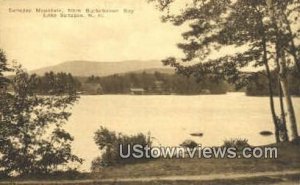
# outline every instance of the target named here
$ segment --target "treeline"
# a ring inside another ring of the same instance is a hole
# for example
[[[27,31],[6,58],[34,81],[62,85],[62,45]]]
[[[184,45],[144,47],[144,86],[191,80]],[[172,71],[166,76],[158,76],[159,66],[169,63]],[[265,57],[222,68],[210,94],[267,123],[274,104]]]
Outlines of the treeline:
[[[74,93],[80,90],[81,88],[81,83],[78,79],[74,77],[69,73],[59,72],[61,73],[47,72],[43,76],[39,76],[33,75],[35,76],[34,81],[35,88],[34,91],[39,94],[45,95],[60,94],[67,94]]]
[[[247,85],[246,90],[246,95],[251,96],[269,96],[269,90],[268,85],[269,81],[267,77],[267,76],[262,73],[257,73],[252,76],[252,77]],[[288,77],[289,87],[290,94],[296,96],[300,96],[300,75],[296,71],[292,71]],[[274,72],[272,72],[272,86],[274,95],[278,96],[280,91],[279,92],[279,88],[278,75]]]
[[[130,94],[135,89],[142,90],[146,94],[176,94],[183,95],[206,94],[223,94],[230,90],[232,87],[223,81],[214,81],[210,79],[204,79],[197,82],[195,78],[191,77],[189,78],[185,76],[177,74],[167,74],[158,72],[152,73],[136,73],[118,74],[102,77],[97,76],[83,77],[74,77],[69,73],[59,72],[61,73],[47,72],[42,76],[32,75],[31,80],[34,87],[33,92],[42,95],[67,94],[78,92],[89,95],[106,94]],[[9,87],[11,90],[13,87]]]
[[[192,77],[189,78],[179,74],[167,74],[158,72],[152,73],[137,73],[117,74],[103,77],[93,76],[83,78],[81,77],[74,77],[69,73],[59,72],[61,73],[48,72],[41,76],[35,76],[30,80],[34,80],[34,92],[42,95],[63,94],[68,94],[78,92],[89,95],[98,94],[131,94],[133,89],[142,89],[145,94],[176,94],[183,95],[206,94],[223,94],[234,89],[233,87],[224,81],[216,81],[208,78],[198,81]],[[267,76],[263,73],[256,73],[251,76],[245,89],[247,96],[269,96],[268,80]],[[300,96],[300,78],[299,74],[295,72],[292,72],[288,77],[290,94],[296,96]],[[278,78],[275,72],[272,72],[272,83],[274,91],[274,96],[279,94]]]
[[[210,79],[205,79],[198,82],[192,77],[189,78],[185,76],[176,74],[166,74],[157,72],[153,73],[148,73],[144,72],[142,73],[131,73],[119,75],[113,75],[105,77],[92,76],[88,77],[85,83],[90,84],[94,84],[94,86],[99,88],[98,91],[104,94],[126,94],[131,93],[132,89],[141,89],[147,94],[179,94],[183,95],[202,94],[223,94],[227,92],[229,88],[228,84],[223,81],[214,81]]]

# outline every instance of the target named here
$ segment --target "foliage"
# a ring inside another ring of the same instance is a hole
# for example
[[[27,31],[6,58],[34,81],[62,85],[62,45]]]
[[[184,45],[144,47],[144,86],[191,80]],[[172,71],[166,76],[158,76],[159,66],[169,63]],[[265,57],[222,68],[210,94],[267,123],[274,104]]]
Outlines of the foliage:
[[[246,85],[248,80],[253,75],[250,73],[245,73],[245,68],[251,66],[255,68],[269,64],[268,60],[274,59],[275,55],[272,49],[276,38],[273,26],[269,20],[267,7],[265,1],[257,1],[239,0],[235,1],[225,0],[197,0],[187,3],[185,7],[179,12],[172,14],[172,4],[175,4],[174,0],[169,1],[161,0],[149,0],[155,2],[159,9],[165,11],[167,15],[163,16],[163,20],[171,22],[177,26],[188,24],[191,28],[182,34],[184,41],[177,46],[184,52],[185,56],[181,60],[171,57],[162,61],[166,64],[175,67],[178,72],[189,76],[191,75],[201,80],[206,76],[215,79],[224,79],[235,84],[238,89]],[[212,59],[211,54],[213,50],[218,51],[225,46],[233,46],[237,49],[242,49],[235,53],[227,52],[224,57],[221,55]],[[291,1],[285,1],[290,8],[286,8],[287,15],[294,14],[299,15],[299,2]],[[281,44],[291,50],[291,47],[288,41],[292,41],[292,39],[299,38],[299,34],[291,35],[292,33],[283,34],[282,38],[285,42]],[[297,24],[297,21],[292,20],[292,16],[287,17],[290,24],[289,26]],[[275,2],[279,5],[284,1]],[[188,62],[194,62],[189,65],[185,64]]]
[[[233,139],[225,140],[223,146],[221,147],[225,147],[227,148],[234,147],[238,149],[236,150],[240,150],[239,151],[246,147],[247,147],[251,146],[248,144],[248,140],[246,139],[236,138],[238,139]]]
[[[192,140],[186,140],[179,146],[185,147],[191,149],[192,149],[196,147],[199,145],[198,143]]]
[[[268,84],[268,80],[267,76],[262,73],[257,73],[251,77],[246,87],[246,94],[249,96],[268,96],[269,94]],[[300,78],[298,73],[292,72],[288,77],[290,94],[296,96],[300,96]],[[272,83],[273,93],[275,95],[279,95],[279,92],[278,83]],[[274,82],[278,82],[278,78],[275,71],[271,73],[272,81]]]
[[[215,94],[222,94],[227,92],[229,88],[227,83],[223,81],[214,81],[207,79],[201,81],[197,81],[194,77],[189,78],[185,76],[177,74],[166,74],[155,72],[154,74],[150,73],[130,73],[122,75],[115,75],[104,77],[93,76],[89,77],[85,83],[100,84],[104,94],[123,94],[130,93],[130,88],[143,88],[147,93],[152,94],[166,94],[171,93],[187,95],[194,94],[202,94],[204,90],[209,90],[210,93]]]
[[[5,91],[1,92],[0,105],[0,161],[0,173],[8,175],[15,174],[24,175],[40,173],[49,173],[63,168],[67,164],[73,162],[83,162],[80,158],[72,154],[71,149],[72,136],[62,128],[64,124],[70,116],[69,108],[75,103],[78,98],[76,92],[70,91],[66,93],[57,88],[52,91],[51,96],[41,96],[37,94],[38,83],[39,79],[36,75],[29,75],[17,66],[14,70],[15,75],[10,84],[12,92]],[[6,61],[5,57],[1,57],[1,63]],[[2,71],[7,71],[3,67]]]
[[[9,82],[9,79],[5,78],[3,73],[6,72],[11,71],[11,68],[10,70],[7,64],[7,61],[6,56],[3,50],[1,48],[0,51],[0,93],[2,89],[3,91],[5,87],[6,88]]]
[[[150,136],[147,136],[141,133],[134,135],[129,136],[119,133],[117,134],[116,132],[110,131],[108,129],[101,126],[99,130],[96,131],[94,139],[96,144],[97,144],[100,151],[102,152],[101,157],[97,157],[92,163],[92,168],[91,166],[92,171],[95,171],[100,168],[124,164],[128,164],[137,163],[143,161],[142,159],[136,159],[132,157],[132,156],[126,159],[121,158],[120,153],[120,145],[122,145],[122,154],[126,154],[131,151],[128,151],[128,145],[131,145],[131,147],[136,144],[138,144],[144,147],[151,147],[151,141]]]
[[[61,72],[56,74],[52,72],[48,72],[43,75],[44,76],[37,77],[36,86],[35,92],[44,95],[54,95],[58,93],[61,94],[73,94],[80,89],[81,85],[81,83],[69,73],[68,74],[63,72]]]

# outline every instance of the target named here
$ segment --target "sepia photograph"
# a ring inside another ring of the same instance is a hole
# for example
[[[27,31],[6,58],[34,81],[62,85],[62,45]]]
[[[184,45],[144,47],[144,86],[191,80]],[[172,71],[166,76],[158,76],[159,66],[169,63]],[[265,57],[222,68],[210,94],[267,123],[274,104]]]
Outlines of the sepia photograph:
[[[300,0],[0,0],[0,185],[284,185],[300,185]]]

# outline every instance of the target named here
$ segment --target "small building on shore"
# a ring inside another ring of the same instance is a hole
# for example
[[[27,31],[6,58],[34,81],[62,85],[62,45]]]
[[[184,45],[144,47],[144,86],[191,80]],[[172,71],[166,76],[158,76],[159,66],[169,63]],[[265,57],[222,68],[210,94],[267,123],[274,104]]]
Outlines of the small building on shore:
[[[133,95],[144,95],[145,94],[145,90],[142,88],[130,88],[130,93]]]
[[[152,90],[152,91],[157,94],[163,94],[165,91],[164,87],[163,89],[164,82],[162,81],[156,81],[154,82],[154,86]]]
[[[87,83],[83,84],[82,90],[83,88],[84,90],[79,93],[82,94],[97,95],[99,95],[104,94],[103,89],[100,83]]]
[[[211,94],[211,91],[208,89],[203,89],[202,91],[201,89],[201,94]]]

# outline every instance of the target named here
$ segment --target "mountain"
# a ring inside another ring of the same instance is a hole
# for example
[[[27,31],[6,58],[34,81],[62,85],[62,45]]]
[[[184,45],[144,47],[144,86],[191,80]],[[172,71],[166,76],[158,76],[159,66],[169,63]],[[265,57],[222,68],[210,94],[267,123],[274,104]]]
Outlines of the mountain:
[[[31,73],[35,73],[38,75],[43,75],[44,73],[52,71],[56,73],[59,72],[65,72],[70,73],[74,76],[89,76],[93,75],[98,76],[106,76],[114,74],[133,72],[143,72],[143,71],[147,72],[152,73],[156,71],[166,73],[173,73],[173,69],[167,66],[163,66],[162,62],[157,60],[148,61],[130,60],[132,61],[109,62],[102,62],[80,61],[72,61],[66,62],[53,66],[46,67],[31,71]]]

